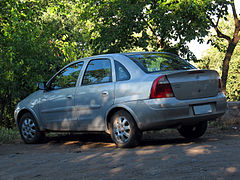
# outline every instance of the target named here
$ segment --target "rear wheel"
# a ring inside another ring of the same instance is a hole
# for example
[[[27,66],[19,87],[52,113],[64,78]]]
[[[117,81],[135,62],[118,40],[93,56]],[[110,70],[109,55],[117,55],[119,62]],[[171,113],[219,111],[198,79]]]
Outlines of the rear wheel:
[[[31,113],[25,113],[21,118],[19,124],[19,128],[21,136],[24,142],[28,144],[33,144],[42,142],[44,140],[45,134],[44,132],[40,132],[39,129],[38,125],[34,117]]]
[[[138,128],[134,120],[131,115],[127,112],[123,110],[119,110],[121,111],[117,111],[112,117],[110,123],[110,132],[112,140],[113,140],[118,147],[125,148],[130,147],[134,147],[138,145],[141,139],[142,134],[140,130]]]
[[[183,126],[180,128],[178,130],[181,135],[186,138],[195,139],[200,137],[204,134],[207,129],[207,126],[208,122],[206,121],[202,121],[196,124],[195,125]]]

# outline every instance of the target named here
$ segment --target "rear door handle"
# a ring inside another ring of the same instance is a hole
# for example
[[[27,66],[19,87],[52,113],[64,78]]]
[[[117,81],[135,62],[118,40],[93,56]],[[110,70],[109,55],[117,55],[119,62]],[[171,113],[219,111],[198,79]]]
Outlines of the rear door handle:
[[[105,90],[103,91],[102,92],[102,96],[108,96],[109,94],[110,93],[106,90]]]

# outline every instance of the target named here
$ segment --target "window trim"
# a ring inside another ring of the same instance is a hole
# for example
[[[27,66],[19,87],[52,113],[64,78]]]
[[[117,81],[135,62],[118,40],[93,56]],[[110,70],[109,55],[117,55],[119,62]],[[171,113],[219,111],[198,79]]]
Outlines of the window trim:
[[[86,65],[86,67],[84,69],[84,73],[82,75],[81,79],[80,86],[84,86],[97,85],[102,84],[115,82],[113,80],[113,70],[112,61],[111,59],[106,57],[107,58],[100,58],[94,59],[90,59]],[[111,81],[98,83],[90,84],[83,84],[84,77],[86,73],[88,66],[92,60],[93,61],[95,60],[108,60],[110,63],[110,69]]]

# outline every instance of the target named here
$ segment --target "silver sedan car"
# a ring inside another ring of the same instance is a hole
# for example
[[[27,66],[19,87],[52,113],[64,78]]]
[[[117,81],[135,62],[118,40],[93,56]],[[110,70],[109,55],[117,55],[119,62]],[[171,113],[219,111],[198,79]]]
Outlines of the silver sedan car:
[[[22,138],[25,143],[38,143],[43,139],[45,132],[54,131],[94,132],[99,131],[104,131],[110,134],[112,139],[118,147],[134,147],[140,142],[143,131],[154,130],[158,130],[166,128],[177,128],[180,134],[186,138],[197,138],[203,135],[207,128],[207,121],[216,119],[225,113],[227,105],[225,96],[221,91],[221,85],[220,78],[217,72],[212,70],[199,70],[186,61],[170,53],[144,52],[130,53],[106,54],[80,59],[65,66],[58,72],[47,82],[38,84],[38,90],[24,99],[18,104],[14,114],[17,126],[18,127]]]

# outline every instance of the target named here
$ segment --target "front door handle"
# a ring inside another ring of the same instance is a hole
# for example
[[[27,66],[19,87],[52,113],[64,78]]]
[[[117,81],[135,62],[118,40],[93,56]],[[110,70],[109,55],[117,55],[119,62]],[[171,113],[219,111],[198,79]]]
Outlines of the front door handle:
[[[108,96],[109,94],[110,93],[106,90],[105,90],[103,91],[102,92],[102,96]]]
[[[66,98],[68,99],[72,99],[73,97],[73,95],[67,95]]]

